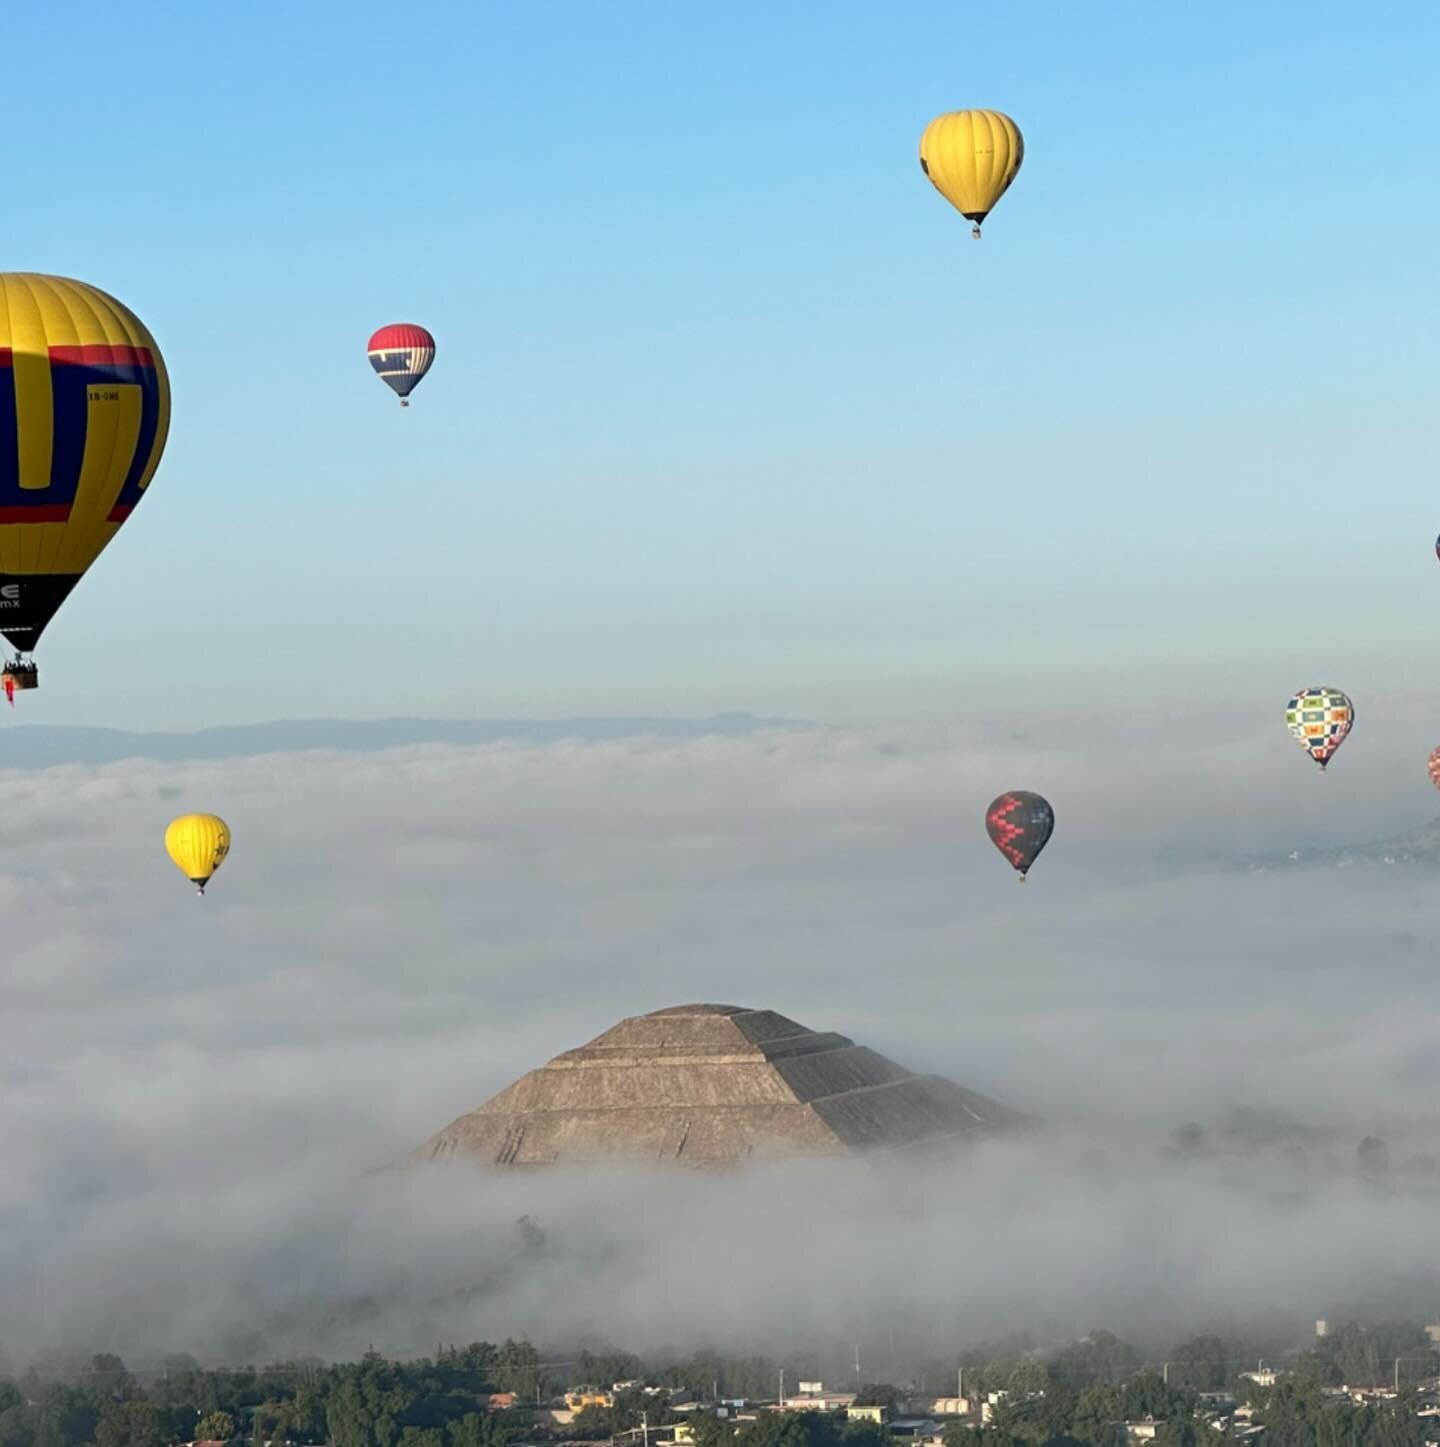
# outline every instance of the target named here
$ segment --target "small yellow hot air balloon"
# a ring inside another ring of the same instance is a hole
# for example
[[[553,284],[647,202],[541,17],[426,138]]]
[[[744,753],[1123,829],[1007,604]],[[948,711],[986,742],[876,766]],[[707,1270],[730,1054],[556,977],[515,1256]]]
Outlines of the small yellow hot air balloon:
[[[172,861],[197,887],[198,893],[203,895],[208,881],[224,860],[229,851],[231,840],[229,828],[221,818],[210,814],[187,814],[172,821],[166,829],[165,846]]]
[[[972,109],[942,114],[929,124],[920,141],[920,164],[940,194],[973,223],[972,236],[979,240],[981,223],[1011,184],[1023,161],[1024,145],[1020,130],[1011,118],[994,110]]]

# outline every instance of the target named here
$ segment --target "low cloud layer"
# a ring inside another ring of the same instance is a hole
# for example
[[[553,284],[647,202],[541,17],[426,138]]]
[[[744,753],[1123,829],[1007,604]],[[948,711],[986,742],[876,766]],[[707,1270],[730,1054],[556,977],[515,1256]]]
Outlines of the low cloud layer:
[[[1247,871],[1237,861],[1400,833],[1427,818],[1430,800],[1378,753],[1320,779],[1294,747],[1259,734],[1176,739],[1160,712],[1087,737],[1086,748],[1037,715],[1017,739],[1007,727],[785,731],[733,738],[449,746],[0,773],[4,1052],[0,1057],[0,1348],[21,1365],[42,1350],[255,1354],[430,1349],[436,1340],[527,1333],[558,1344],[593,1330],[634,1345],[707,1339],[779,1349],[809,1335],[922,1317],[957,1343],[1008,1327],[1177,1326],[1251,1309],[1322,1313],[1383,1286],[1397,1308],[1427,1255],[1433,1208],[1422,1156],[1440,1153],[1433,1112],[1440,1053],[1428,1024],[1440,999],[1432,914],[1440,877],[1422,867]],[[942,1167],[805,1165],[743,1177],[642,1180],[627,1172],[493,1180],[467,1172],[369,1175],[525,1071],[629,1014],[700,999],[773,1008],[1042,1115],[1046,1131]],[[1002,786],[1045,791],[1060,816],[1055,840],[1022,890],[983,836],[980,812]],[[236,849],[203,902],[163,857],[166,819],[190,807],[223,813]],[[1354,1147],[1366,1133],[1387,1138],[1395,1168],[1383,1182],[1361,1176]],[[1241,1105],[1308,1127],[1224,1131]],[[521,1257],[513,1222],[528,1213],[546,1229],[546,1253]],[[1182,1160],[1167,1151],[1175,1126],[1204,1123],[1205,1148]]]

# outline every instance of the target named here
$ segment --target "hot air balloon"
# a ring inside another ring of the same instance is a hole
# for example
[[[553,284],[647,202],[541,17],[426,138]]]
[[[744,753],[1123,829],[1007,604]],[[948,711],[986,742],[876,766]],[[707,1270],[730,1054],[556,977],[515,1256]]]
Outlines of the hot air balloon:
[[[374,371],[398,394],[402,406],[409,406],[408,396],[431,368],[435,354],[435,340],[428,330],[415,324],[404,323],[383,326],[373,334],[368,344],[368,356]]]
[[[17,651],[0,675],[7,693],[38,686],[37,665],[24,659],[68,595],[145,495],[165,445],[170,417],[170,391],[164,364],[152,336],[130,310],[105,293],[80,281],[28,273],[0,273],[0,630]]]
[[[1428,761],[1428,772],[1431,782],[1440,789],[1440,746],[1430,753]]]
[[[1286,705],[1286,722],[1291,734],[1323,770],[1350,732],[1354,721],[1354,709],[1348,697],[1338,690],[1324,687],[1313,687],[1298,691]]]
[[[1018,872],[1021,883],[1052,835],[1055,821],[1053,809],[1047,800],[1038,794],[1025,791],[1009,791],[995,798],[985,810],[985,823],[990,839]]]
[[[980,239],[981,224],[1014,179],[1023,161],[1024,141],[1014,121],[999,111],[970,109],[942,114],[930,123],[920,139],[920,163],[923,170],[943,197],[973,223],[972,237]]]
[[[203,896],[207,883],[228,854],[231,841],[229,828],[219,817],[209,814],[187,814],[174,819],[165,830],[165,847],[172,861],[188,879],[197,886],[197,892]]]
[[[1436,544],[1435,546],[1437,558],[1440,558],[1440,536],[1437,536]]]

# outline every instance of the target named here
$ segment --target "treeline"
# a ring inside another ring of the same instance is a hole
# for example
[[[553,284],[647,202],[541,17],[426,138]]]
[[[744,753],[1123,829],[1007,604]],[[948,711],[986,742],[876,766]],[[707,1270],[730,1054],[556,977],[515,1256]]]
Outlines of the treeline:
[[[394,1363],[372,1353],[352,1364],[283,1363],[261,1369],[209,1370],[178,1357],[144,1383],[115,1356],[101,1355],[73,1374],[57,1377],[33,1372],[0,1383],[0,1447],[166,1447],[189,1440],[216,1440],[236,1444],[332,1444],[336,1447],[506,1447],[519,1434],[485,1409],[488,1396],[497,1391],[532,1390],[545,1371],[532,1344],[507,1342],[501,1348],[482,1343],[458,1352],[440,1352],[434,1360]]]
[[[523,1434],[513,1413],[491,1410],[495,1394],[513,1393],[519,1405],[550,1402],[565,1385],[645,1384],[614,1393],[610,1406],[586,1406],[567,1427],[553,1427],[545,1417],[524,1422],[527,1441],[548,1435],[590,1440],[680,1421],[677,1405],[726,1399],[774,1400],[782,1370],[792,1388],[802,1376],[822,1377],[821,1362],[701,1352],[655,1361],[621,1350],[585,1350],[566,1362],[547,1359],[527,1340],[440,1347],[433,1358],[395,1363],[370,1352],[358,1362],[332,1366],[310,1359],[247,1369],[204,1369],[191,1357],[170,1357],[161,1368],[132,1373],[116,1356],[99,1355],[77,1368],[0,1378],[0,1447],[165,1447],[193,1439],[282,1447],[509,1447]],[[1267,1389],[1240,1374],[1259,1365],[1253,1344],[1208,1334],[1174,1346],[1161,1366],[1110,1332],[1097,1331],[1056,1351],[1042,1352],[1020,1335],[931,1362],[899,1384],[868,1384],[857,1400],[896,1406],[910,1393],[954,1395],[960,1371],[967,1394],[1002,1394],[984,1431],[957,1420],[945,1428],[946,1447],[1111,1447],[1116,1421],[1154,1418],[1160,1447],[1216,1442],[1215,1430],[1195,1416],[1201,1393],[1228,1390],[1252,1407],[1269,1446],[1418,1447],[1424,1434],[1407,1391],[1440,1372],[1440,1360],[1424,1328],[1411,1323],[1344,1325],[1283,1362],[1281,1385]],[[765,1414],[741,1425],[696,1411],[690,1417],[697,1447],[886,1447],[888,1433],[877,1424],[821,1413]],[[1360,1406],[1325,1398],[1325,1387],[1393,1385],[1403,1392],[1399,1402]]]

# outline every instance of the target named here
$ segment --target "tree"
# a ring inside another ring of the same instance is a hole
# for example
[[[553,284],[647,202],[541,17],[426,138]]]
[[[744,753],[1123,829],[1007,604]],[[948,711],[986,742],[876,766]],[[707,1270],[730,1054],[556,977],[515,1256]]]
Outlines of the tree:
[[[986,1435],[978,1428],[955,1421],[946,1422],[942,1435],[943,1447],[989,1447]]]
[[[359,1364],[339,1369],[326,1404],[327,1429],[336,1447],[395,1447],[399,1440],[403,1417],[417,1396],[392,1366],[374,1353],[367,1353]]]
[[[107,1401],[101,1408],[95,1430],[95,1447],[169,1447],[172,1437],[169,1423],[155,1404],[143,1400],[130,1399],[119,1401]]]
[[[732,1447],[736,1431],[735,1425],[728,1420],[717,1417],[708,1412],[694,1412],[687,1417],[695,1447]]]
[[[1014,1397],[1022,1397],[1046,1393],[1052,1386],[1050,1375],[1042,1364],[1033,1360],[1025,1360],[1018,1363],[1010,1372],[1006,1382],[1006,1388]]]
[[[1113,1440],[1114,1434],[1113,1423],[1123,1416],[1122,1388],[1111,1384],[1090,1386],[1079,1394],[1071,1415],[1072,1430],[1083,1439],[1097,1444]]]
[[[1189,1122],[1175,1129],[1173,1134],[1174,1148],[1177,1154],[1193,1157],[1204,1153],[1208,1144],[1204,1128],[1198,1122]]]
[[[1051,1375],[1067,1383],[1077,1391],[1098,1383],[1113,1383],[1122,1381],[1136,1369],[1138,1356],[1133,1347],[1106,1331],[1092,1331],[1088,1336],[1057,1353],[1047,1364]]]
[[[1239,1360],[1239,1351],[1232,1352],[1226,1342],[1218,1336],[1208,1335],[1191,1339],[1174,1348],[1170,1354],[1169,1380],[1174,1385],[1200,1391],[1212,1392],[1222,1390],[1230,1376],[1229,1365],[1232,1359]]]
[[[88,1366],[82,1369],[80,1375],[80,1385],[97,1397],[108,1396],[118,1401],[130,1394],[135,1385],[120,1356],[108,1353],[98,1353],[93,1356]]]
[[[1388,1145],[1383,1139],[1373,1136],[1366,1136],[1357,1147],[1357,1157],[1362,1172],[1369,1175],[1382,1175],[1388,1172],[1390,1167],[1390,1155]]]
[[[197,1440],[228,1442],[237,1435],[236,1420],[229,1412],[217,1410],[211,1412],[200,1420],[195,1426],[195,1436]]]
[[[898,1408],[899,1393],[896,1387],[887,1383],[871,1383],[862,1386],[855,1398],[855,1406],[882,1406],[893,1412]]]
[[[528,1340],[519,1342],[508,1338],[497,1350],[493,1371],[495,1384],[501,1390],[532,1398],[546,1394],[549,1386],[549,1378],[536,1349]]]
[[[469,1413],[449,1424],[446,1430],[448,1447],[507,1447],[514,1434],[512,1430],[503,1426],[487,1414]]]
[[[834,1416],[817,1412],[768,1413],[755,1421],[746,1423],[737,1433],[736,1440],[740,1447],[838,1447],[841,1432]]]
[[[886,1428],[880,1424],[867,1419],[848,1420],[841,1429],[840,1438],[845,1447],[886,1447],[890,1440],[890,1436]]]

